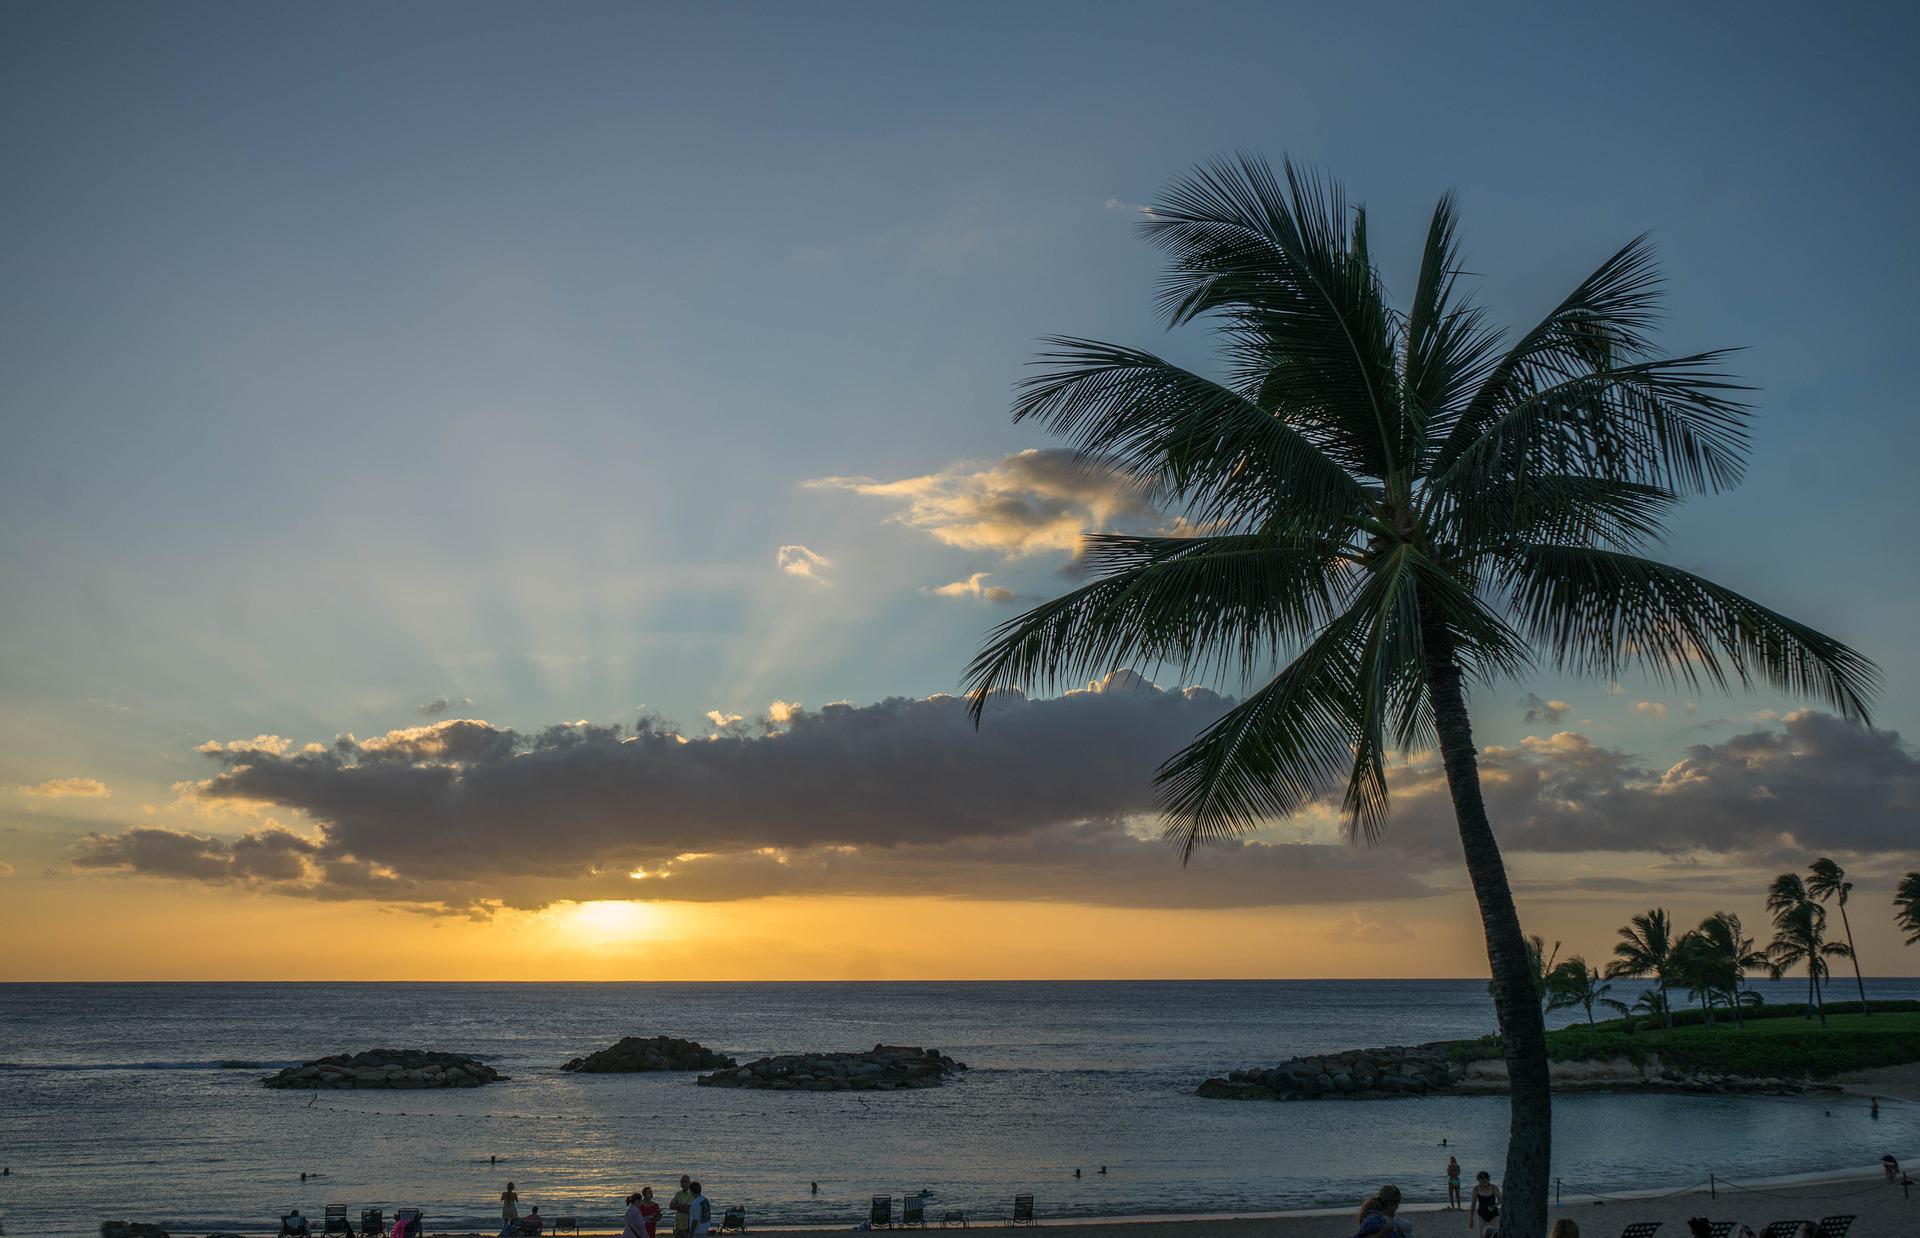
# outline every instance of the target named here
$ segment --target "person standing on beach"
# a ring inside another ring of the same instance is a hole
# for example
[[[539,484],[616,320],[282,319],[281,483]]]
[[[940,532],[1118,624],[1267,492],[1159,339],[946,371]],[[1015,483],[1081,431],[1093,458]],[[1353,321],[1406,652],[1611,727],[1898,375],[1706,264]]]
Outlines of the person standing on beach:
[[[1480,1171],[1476,1177],[1476,1186],[1472,1189],[1470,1214],[1466,1222],[1470,1229],[1474,1229],[1477,1216],[1480,1228],[1492,1227],[1501,1213],[1499,1191],[1491,1182],[1488,1171]]]
[[[1448,1199],[1448,1210],[1457,1210],[1462,1207],[1461,1192],[1461,1170],[1456,1157],[1450,1155],[1446,1169],[1446,1180]]]
[[[671,1199],[668,1206],[674,1213],[673,1233],[676,1238],[684,1238],[689,1232],[689,1216],[693,1194],[690,1189],[691,1180],[689,1176],[683,1174],[680,1179],[680,1189]]]
[[[689,1188],[691,1194],[688,1213],[690,1238],[699,1238],[710,1233],[711,1215],[711,1204],[705,1196],[701,1182],[693,1181]]]
[[[514,1183],[509,1181],[500,1196],[503,1222],[501,1233],[502,1238],[506,1238],[518,1217],[517,1204],[519,1199]]]

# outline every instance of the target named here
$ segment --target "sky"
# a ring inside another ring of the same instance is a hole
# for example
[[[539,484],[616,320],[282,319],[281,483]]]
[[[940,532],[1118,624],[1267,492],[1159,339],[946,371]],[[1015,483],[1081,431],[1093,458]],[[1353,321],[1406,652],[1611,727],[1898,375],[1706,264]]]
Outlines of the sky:
[[[1758,415],[1745,485],[1685,507],[1662,554],[1851,642],[1885,673],[1873,731],[1770,692],[1731,697],[1539,674],[1477,688],[1472,704],[1493,810],[1528,929],[1598,959],[1628,913],[1665,905],[1685,924],[1724,906],[1759,927],[1766,879],[1831,853],[1856,877],[1851,920],[1868,974],[1913,974],[1887,905],[1897,874],[1920,865],[1920,658],[1911,354],[1916,258],[1912,7],[1162,4],[370,6],[8,5],[0,33],[0,875],[0,979],[1475,976],[1487,966],[1433,754],[1405,754],[1385,840],[1356,848],[1323,805],[1182,865],[1158,839],[1151,771],[1246,687],[1131,667],[1061,697],[1004,701],[975,733],[952,695],[989,628],[1072,584],[1078,535],[1160,518],[1071,468],[1059,441],[1008,417],[1011,389],[1048,333],[1145,346],[1204,372],[1216,362],[1204,330],[1166,331],[1152,309],[1158,257],[1138,236],[1139,209],[1195,163],[1243,149],[1316,166],[1363,202],[1390,291],[1405,292],[1434,200],[1455,190],[1475,297],[1518,328],[1630,238],[1652,229],[1669,284],[1661,343],[1674,353],[1734,345]]]

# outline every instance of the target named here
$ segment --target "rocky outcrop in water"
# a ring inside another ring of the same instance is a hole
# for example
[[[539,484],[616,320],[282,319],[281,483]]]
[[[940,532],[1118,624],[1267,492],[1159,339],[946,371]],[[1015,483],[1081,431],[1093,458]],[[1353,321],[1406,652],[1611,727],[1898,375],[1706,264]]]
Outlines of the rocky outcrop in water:
[[[1272,1067],[1233,1071],[1224,1078],[1209,1078],[1198,1087],[1197,1094],[1206,1098],[1239,1100],[1372,1099],[1417,1095],[1454,1090],[1464,1075],[1450,1062],[1446,1043],[1394,1046],[1291,1059]]]
[[[902,1046],[877,1045],[869,1052],[776,1055],[700,1077],[695,1082],[701,1086],[778,1090],[833,1091],[886,1091],[937,1087],[967,1067],[934,1049]]]
[[[328,1056],[284,1069],[262,1080],[264,1087],[287,1089],[403,1089],[475,1087],[507,1078],[478,1060],[458,1054],[410,1049],[375,1049],[355,1054]]]
[[[732,1067],[737,1064],[735,1059],[689,1040],[665,1036],[644,1038],[629,1036],[609,1047],[583,1057],[574,1058],[562,1066],[563,1071],[589,1073],[619,1073],[712,1070]]]

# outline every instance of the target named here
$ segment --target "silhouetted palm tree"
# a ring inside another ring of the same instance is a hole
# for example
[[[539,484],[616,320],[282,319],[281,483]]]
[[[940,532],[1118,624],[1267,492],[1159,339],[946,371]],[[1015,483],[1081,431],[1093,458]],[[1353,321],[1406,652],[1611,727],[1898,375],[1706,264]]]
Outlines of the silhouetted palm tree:
[[[1545,986],[1549,996],[1548,1010],[1578,1007],[1584,1010],[1590,1025],[1594,1024],[1594,1009],[1596,1005],[1611,1008],[1624,1016],[1630,1012],[1627,1004],[1609,996],[1611,988],[1602,971],[1589,965],[1582,956],[1575,955],[1559,965],[1548,975]]]
[[[1770,967],[1766,954],[1755,949],[1756,941],[1745,934],[1738,914],[1720,911],[1706,918],[1694,934],[1713,970],[1714,977],[1720,982],[1738,1027],[1744,1025],[1744,1006],[1749,995],[1743,990],[1747,971]]]
[[[1771,970],[1776,978],[1802,963],[1808,969],[1810,1010],[1817,1013],[1823,1029],[1827,1023],[1819,985],[1830,970],[1827,959],[1851,956],[1852,951],[1845,943],[1825,941],[1826,911],[1819,903],[1808,900],[1783,909],[1775,918],[1776,935],[1768,950]]]
[[[1671,1010],[1667,992],[1671,980],[1675,979],[1679,961],[1675,956],[1677,941],[1673,936],[1670,918],[1664,909],[1656,908],[1630,917],[1630,923],[1619,930],[1620,941],[1615,946],[1615,959],[1605,968],[1608,978],[1654,976],[1660,1000],[1658,1007],[1663,1026],[1671,1027]]]
[[[1846,878],[1845,870],[1831,858],[1821,857],[1811,865],[1805,886],[1808,896],[1823,903],[1832,898],[1837,904],[1842,917],[1843,927],[1856,980],[1863,1015],[1871,1015],[1864,989],[1864,981],[1851,934],[1850,921],[1847,911],[1848,899],[1853,886]]]
[[[1920,871],[1908,871],[1897,888],[1895,899],[1897,925],[1907,934],[1903,944],[1910,945],[1920,943]]]
[[[1804,881],[1796,872],[1781,873],[1769,884],[1765,907],[1772,914],[1776,932],[1776,941],[1787,918],[1812,902]],[[1808,1003],[1805,1017],[1811,1020],[1816,1016],[1816,987],[1824,975],[1810,971]],[[1824,929],[1824,912],[1819,919]]]
[[[1674,945],[1672,968],[1675,980],[1700,1002],[1706,1027],[1715,1026],[1713,1010],[1714,1003],[1726,989],[1728,976],[1707,942],[1696,932],[1687,932]]]
[[[1611,256],[1533,327],[1505,338],[1460,293],[1452,195],[1437,203],[1407,310],[1392,310],[1368,244],[1366,216],[1335,185],[1246,156],[1179,179],[1141,224],[1171,259],[1160,305],[1174,326],[1209,317],[1219,326],[1227,377],[1208,380],[1140,349],[1060,337],[1016,398],[1015,419],[1038,419],[1187,519],[1189,536],[1089,536],[1084,557],[1097,579],[1000,626],[967,672],[977,718],[1000,688],[1048,689],[1124,666],[1171,664],[1200,675],[1237,670],[1250,681],[1282,668],[1159,770],[1171,835],[1184,846],[1249,832],[1342,784],[1351,831],[1371,840],[1388,820],[1387,760],[1395,748],[1438,747],[1484,929],[1511,1086],[1505,1226],[1516,1238],[1539,1238],[1546,1228],[1551,1113],[1544,1027],[1504,866],[1482,797],[1467,699],[1471,684],[1528,667],[1537,650],[1551,666],[1610,678],[1634,664],[1676,685],[1754,683],[1821,697],[1850,718],[1864,718],[1876,671],[1850,648],[1703,578],[1641,556],[1684,495],[1732,486],[1743,469],[1748,413],[1714,353],[1662,358],[1650,339],[1659,282],[1644,238]]]
[[[1535,993],[1543,1011],[1551,1009],[1547,981],[1555,966],[1555,961],[1562,943],[1555,941],[1550,952],[1542,935],[1527,935],[1526,944],[1530,973],[1533,979]],[[1496,994],[1497,982],[1491,980],[1488,986],[1489,994]]]

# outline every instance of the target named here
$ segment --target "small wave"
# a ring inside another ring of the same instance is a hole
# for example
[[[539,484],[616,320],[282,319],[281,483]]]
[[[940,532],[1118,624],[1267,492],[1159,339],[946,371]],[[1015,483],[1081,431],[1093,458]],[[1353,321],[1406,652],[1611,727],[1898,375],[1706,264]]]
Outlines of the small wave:
[[[291,1061],[279,1062],[227,1059],[208,1060],[121,1062],[79,1062],[33,1063],[0,1062],[0,1071],[105,1071],[112,1070],[147,1071],[222,1070],[271,1070],[298,1064]]]

